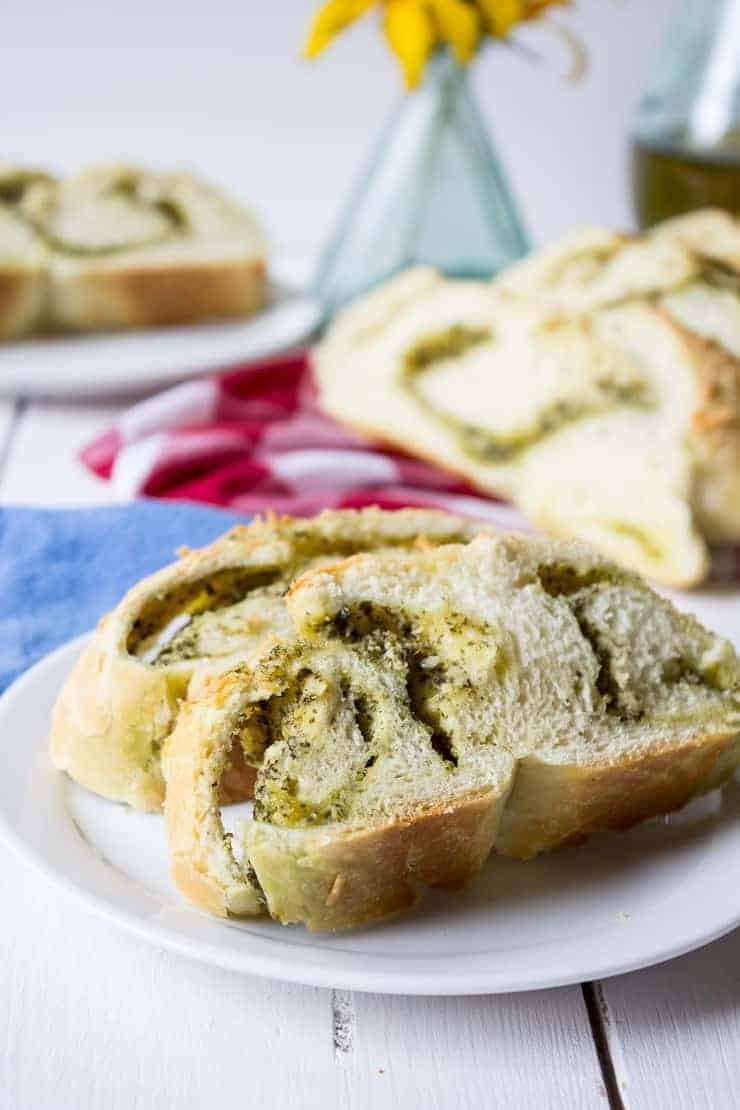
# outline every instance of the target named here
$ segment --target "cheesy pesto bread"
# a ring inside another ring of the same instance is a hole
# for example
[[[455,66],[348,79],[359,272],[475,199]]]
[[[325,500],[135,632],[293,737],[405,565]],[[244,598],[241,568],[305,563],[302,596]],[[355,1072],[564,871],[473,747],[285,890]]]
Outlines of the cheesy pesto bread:
[[[517,265],[494,284],[447,280],[428,268],[409,271],[355,303],[339,317],[313,355],[323,409],[345,423],[458,472],[484,490],[514,501],[529,519],[548,532],[591,542],[621,564],[671,586],[691,586],[709,571],[709,544],[740,540],[740,319],[737,292],[707,282],[708,264],[685,245],[678,231],[633,242],[607,232],[589,231]]]
[[[142,327],[252,314],[264,304],[266,293],[265,247],[256,222],[241,206],[187,173],[161,174],[114,164],[94,167],[60,182],[44,174],[8,169],[0,178],[0,282],[7,282],[18,252],[8,226],[11,218],[16,237],[32,244],[39,283],[33,312],[16,310],[12,323],[0,331],[0,338],[34,333]],[[10,294],[0,297],[0,328],[4,301],[10,302]]]
[[[198,686],[204,675],[224,670],[256,649],[269,635],[290,635],[291,626],[282,598],[294,577],[308,568],[363,550],[412,545],[421,538],[433,545],[470,539],[480,529],[446,513],[420,510],[383,511],[372,509],[326,512],[310,520],[272,517],[237,527],[208,547],[193,551],[134,586],[115,609],[103,619],[61,691],[52,716],[50,750],[53,763],[85,787],[108,798],[147,810],[160,809],[165,794],[160,757],[161,745],[173,727],[188,689]],[[227,801],[250,797],[254,774],[238,744],[230,755],[228,773],[221,779],[222,798]]]
[[[524,859],[606,828],[621,828],[682,806],[691,797],[724,781],[740,759],[740,665],[731,646],[651,591],[636,575],[621,570],[588,547],[546,539],[483,535],[470,543],[363,554],[309,572],[292,585],[287,602],[296,635],[273,639],[247,661],[209,682],[184,708],[165,747],[166,812],[173,879],[188,900],[215,914],[260,914],[322,930],[350,926],[410,907],[425,888],[461,882],[477,874],[491,850]],[[257,771],[253,816],[244,823],[238,848],[224,829],[218,805],[218,783],[235,739]]]

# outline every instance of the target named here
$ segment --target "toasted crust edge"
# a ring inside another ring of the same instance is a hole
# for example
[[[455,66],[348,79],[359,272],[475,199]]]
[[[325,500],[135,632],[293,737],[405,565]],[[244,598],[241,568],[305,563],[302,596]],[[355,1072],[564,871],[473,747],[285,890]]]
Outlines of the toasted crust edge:
[[[137,263],[134,251],[128,264],[114,267],[91,263],[77,265],[52,261],[50,285],[50,326],[62,330],[111,330],[195,322],[201,320],[250,316],[263,307],[267,299],[267,273],[265,259],[252,256],[231,261],[143,264]]]
[[[45,306],[46,278],[42,269],[33,266],[23,267],[4,267],[0,265],[0,341],[21,338],[42,330],[45,320]]]
[[[245,828],[245,841],[249,858],[259,878],[271,916],[284,924],[302,923],[314,931],[333,931],[372,921],[409,908],[419,902],[424,888],[458,886],[476,877],[491,853],[506,793],[491,788],[438,805],[426,811],[359,830],[347,829],[328,830],[284,829],[251,821]]]
[[[736,731],[698,732],[689,738],[652,745],[648,750],[626,752],[615,762],[607,764],[599,760],[579,765],[550,763],[534,754],[519,761],[513,787],[503,815],[495,848],[497,853],[521,859],[528,859],[563,845],[580,843],[597,831],[628,829],[647,819],[679,810],[695,797],[719,786],[730,776],[740,761],[740,735]]]

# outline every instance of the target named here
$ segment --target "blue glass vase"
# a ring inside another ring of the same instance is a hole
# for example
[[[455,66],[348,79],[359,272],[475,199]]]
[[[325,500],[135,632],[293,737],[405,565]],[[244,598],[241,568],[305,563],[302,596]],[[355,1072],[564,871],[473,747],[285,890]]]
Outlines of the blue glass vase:
[[[318,266],[314,287],[327,317],[348,301],[412,264],[429,264],[453,276],[489,278],[528,250],[528,242],[510,192],[469,85],[467,73],[445,49],[432,57],[420,89],[405,97],[386,130]]]

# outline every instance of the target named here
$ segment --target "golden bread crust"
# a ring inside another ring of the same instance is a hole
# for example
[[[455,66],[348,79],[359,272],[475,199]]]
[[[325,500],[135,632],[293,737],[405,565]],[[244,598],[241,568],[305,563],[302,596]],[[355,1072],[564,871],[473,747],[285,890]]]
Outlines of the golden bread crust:
[[[493,844],[503,804],[502,794],[491,789],[409,817],[355,830],[345,829],[335,833],[301,829],[284,829],[256,822],[249,824],[245,840],[251,863],[257,873],[272,917],[284,924],[304,923],[309,929],[323,931],[346,928],[405,910],[417,904],[425,888],[457,886],[475,878],[488,858]]]
[[[0,263],[0,341],[21,338],[37,330],[40,325],[46,282],[44,275],[33,267],[21,269],[17,267],[4,269]]]
[[[163,260],[156,264],[140,265],[133,256],[127,266],[108,267],[94,264],[72,268],[65,266],[52,271],[51,310],[53,325],[60,330],[108,330],[192,323],[202,320],[249,316],[263,308],[267,299],[267,280],[266,265],[263,259],[248,256],[242,259],[218,261],[168,262]]]
[[[568,844],[578,844],[596,832],[609,829],[625,830],[647,819],[681,809],[694,797],[721,784],[724,777],[731,775],[740,760],[740,742],[737,732],[705,733],[700,731],[688,739],[682,737],[679,743],[652,745],[646,749],[630,752],[611,762],[597,759],[582,764],[546,762],[535,754],[519,761],[513,787],[501,821],[496,842],[496,853],[521,859],[527,859]]]

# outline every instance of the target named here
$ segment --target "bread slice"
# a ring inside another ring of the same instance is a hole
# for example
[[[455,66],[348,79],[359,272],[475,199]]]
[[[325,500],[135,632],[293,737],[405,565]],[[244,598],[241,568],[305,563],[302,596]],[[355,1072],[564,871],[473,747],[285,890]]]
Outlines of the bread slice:
[[[740,457],[736,433],[739,410],[740,356],[740,219],[720,209],[702,209],[663,222],[643,237],[626,236],[598,229],[585,229],[509,268],[495,284],[498,289],[536,300],[546,312],[575,313],[600,309],[638,297],[648,297],[679,325],[683,343],[693,354],[698,374],[699,394],[687,442],[698,463],[693,481],[692,508],[700,531],[710,543],[734,543],[740,538]]]
[[[165,747],[166,802],[172,878],[190,902],[218,915],[268,912],[283,921],[303,921],[315,928],[334,928],[404,908],[416,899],[419,886],[461,881],[476,874],[491,850],[502,803],[510,787],[512,758],[491,748],[478,756],[486,775],[459,772],[440,759],[407,704],[405,656],[397,645],[373,647],[367,656],[343,645],[315,646],[298,642],[277,644],[252,668],[244,664],[189,701]],[[239,736],[248,760],[262,764],[254,810],[259,819],[249,828],[248,845],[240,862],[221,822],[216,787],[234,736]],[[391,768],[398,780],[389,782]]]
[[[677,807],[730,774],[740,758],[740,665],[730,645],[653,593],[642,581],[578,544],[510,536],[481,536],[470,544],[362,555],[307,574],[292,586],[287,603],[299,638],[274,642],[189,702],[166,746],[167,816],[173,878],[187,899],[216,914],[268,912],[282,922],[302,922],[314,929],[331,929],[357,924],[413,905],[425,887],[461,882],[477,873],[492,847],[523,859],[606,828],[620,828]],[[222,825],[216,797],[219,774],[235,736],[258,770],[253,818],[244,826],[241,861]]]
[[[705,209],[666,221],[655,230],[654,239],[678,241],[698,259],[701,271],[695,279],[663,293],[661,303],[684,327],[714,344],[736,358],[740,358],[740,219],[721,210]]]
[[[313,355],[323,408],[343,422],[460,473],[482,489],[516,502],[533,523],[551,532],[593,543],[618,562],[666,584],[688,587],[704,578],[709,564],[707,541],[740,539],[740,409],[737,404],[740,361],[729,352],[689,330],[654,300],[630,300],[588,313],[558,314],[551,307],[483,283],[447,280],[427,269],[398,278],[342,314]]]
[[[735,357],[740,357],[740,220],[719,209],[704,209],[666,221],[644,236],[629,236],[599,228],[582,228],[508,268],[495,282],[497,290],[535,301],[542,310],[558,315],[588,312],[630,300],[649,297],[667,310],[676,321],[703,338],[714,341]]]
[[[504,270],[493,283],[498,290],[537,302],[540,308],[554,314],[583,313],[631,299],[649,296],[682,286],[699,275],[700,264],[678,235],[651,236],[633,236],[597,227],[585,227],[574,230],[555,243],[532,253]]]
[[[52,761],[80,784],[104,796],[143,809],[160,809],[165,794],[160,759],[161,746],[177,719],[182,699],[192,684],[195,689],[205,674],[223,671],[257,648],[269,635],[291,632],[282,596],[295,575],[310,567],[367,549],[412,545],[422,535],[431,543],[460,542],[475,535],[477,527],[445,513],[420,510],[390,512],[370,509],[327,512],[311,520],[273,517],[234,529],[210,546],[190,553],[134,586],[110,615],[104,617],[62,690],[53,713],[50,743]],[[230,755],[229,773],[221,778],[224,801],[250,797],[254,776],[238,745]]]
[[[665,221],[654,229],[653,236],[678,240],[694,254],[720,263],[736,274],[740,271],[740,218],[722,209],[706,208],[687,213]]]
[[[158,174],[121,165],[97,166],[60,183],[42,182],[30,189],[22,200],[21,213],[51,248],[49,318],[51,328],[58,330],[116,329],[188,322],[212,318],[250,315],[264,305],[266,293],[265,247],[253,218],[240,206],[187,173]]]
[[[25,194],[31,186],[51,179],[40,171],[29,170],[3,163],[0,167],[0,340],[18,338],[44,329],[46,322],[46,301],[48,258],[49,252],[39,237],[20,215],[20,208]]]

